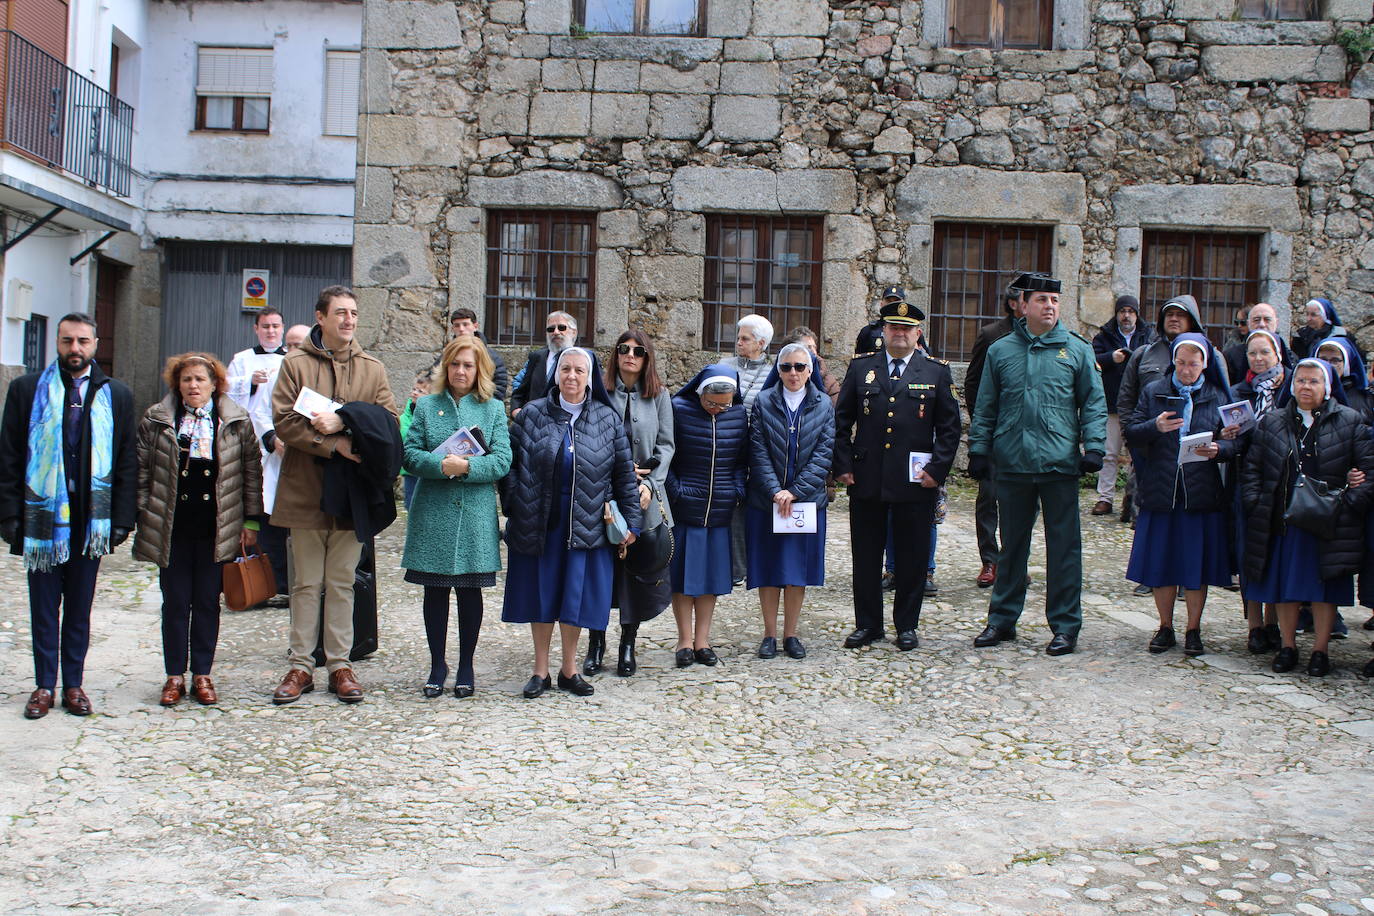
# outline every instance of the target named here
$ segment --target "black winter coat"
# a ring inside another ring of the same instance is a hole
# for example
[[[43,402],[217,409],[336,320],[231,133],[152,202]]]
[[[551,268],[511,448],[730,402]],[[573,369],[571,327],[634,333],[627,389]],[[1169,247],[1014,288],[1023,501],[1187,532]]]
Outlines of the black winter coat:
[[[397,515],[393,485],[401,467],[403,451],[397,418],[389,409],[366,401],[354,401],[346,404],[337,412],[350,432],[352,450],[362,460],[354,462],[338,454],[324,461],[324,475],[320,509],[324,514],[351,521],[358,542],[365,544],[395,521]]]
[[[113,429],[113,445],[110,519],[111,527],[133,531],[137,522],[138,471],[137,432],[139,417],[135,415],[132,394],[126,385],[107,376],[97,364],[92,364],[85,404],[91,404],[96,391],[107,384],[110,388]],[[19,533],[9,552],[22,555],[29,422],[40,373],[30,373],[14,380],[8,389],[0,429],[0,521],[15,519],[19,520]],[[88,408],[83,414],[81,466],[72,477],[79,482],[70,508],[72,523],[83,525],[83,532],[72,532],[73,555],[84,542],[84,519],[88,518],[90,493],[90,412]]]
[[[629,528],[638,533],[642,522],[629,439],[615,410],[588,394],[588,401],[573,424],[573,472],[571,527],[565,542],[568,549],[591,549],[609,546],[605,531],[604,504],[614,498]],[[535,557],[543,553],[554,500],[561,495],[555,491],[563,439],[571,415],[562,409],[557,393],[529,402],[511,426],[512,467],[502,486],[502,509],[508,520],[504,536],[510,550]]]
[[[672,399],[676,448],[666,481],[666,488],[675,524],[699,527],[717,527],[729,525],[736,507],[744,501],[749,455],[749,419],[741,401],[713,417],[703,409],[694,393],[679,393]]]
[[[1171,374],[1148,384],[1137,401],[1136,409],[1123,420],[1125,435],[1136,463],[1137,504],[1140,509],[1164,512],[1176,509],[1197,512],[1221,511],[1229,505],[1220,465],[1236,458],[1238,441],[1219,438],[1222,425],[1219,407],[1229,402],[1228,393],[1209,383],[1193,395],[1193,412],[1187,434],[1211,431],[1218,449],[1217,459],[1178,466],[1177,460],[1182,430],[1163,434],[1156,426],[1156,418],[1164,411],[1178,412],[1178,408],[1163,399],[1175,394]]]
[[[778,384],[764,390],[755,402],[750,425],[750,465],[748,505],[757,509],[771,509],[773,496],[783,489],[789,490],[798,502],[815,502],[818,509],[824,507],[827,501],[826,480],[830,470],[834,441],[834,413],[828,397],[815,385],[809,383],[798,416],[798,453],[792,481],[784,479],[788,463],[789,425],[782,385]]]
[[[1345,487],[1347,471],[1357,467],[1370,479],[1360,487],[1346,489],[1341,498],[1342,508],[1334,522],[1330,536],[1320,539],[1320,575],[1323,580],[1357,572],[1364,548],[1365,513],[1374,494],[1374,446],[1369,430],[1357,412],[1330,399],[1315,411],[1311,474],[1333,488]],[[1301,427],[1294,401],[1261,417],[1252,435],[1241,476],[1241,499],[1247,517],[1245,573],[1251,582],[1264,579],[1274,536],[1285,531],[1283,516],[1297,471],[1293,445]]]
[[[1121,383],[1129,357],[1120,363],[1115,362],[1113,355],[1117,350],[1126,350],[1128,354],[1151,344],[1157,335],[1155,329],[1139,320],[1128,346],[1114,316],[1099,331],[1092,341],[1096,361],[1101,371],[1103,387],[1109,413],[1117,413],[1117,402]]]

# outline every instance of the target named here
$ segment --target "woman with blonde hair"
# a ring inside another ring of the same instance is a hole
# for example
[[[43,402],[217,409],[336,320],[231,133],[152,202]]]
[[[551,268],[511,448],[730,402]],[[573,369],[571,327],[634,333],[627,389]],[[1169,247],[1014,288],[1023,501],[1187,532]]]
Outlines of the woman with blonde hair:
[[[217,358],[207,353],[185,353],[169,359],[164,372],[168,395],[147,410],[137,432],[139,521],[133,549],[134,557],[160,566],[164,665],[167,677],[161,692],[160,705],[174,706],[188,693],[185,678],[189,658],[192,696],[204,706],[218,701],[211,674],[219,632],[223,565],[257,542],[256,517],[262,514],[261,456],[250,416],[227,395],[227,371]]]
[[[404,444],[404,469],[418,481],[411,503],[402,564],[407,582],[424,586],[423,614],[432,667],[422,691],[430,699],[442,695],[448,673],[446,649],[451,589],[457,597],[460,654],[453,691],[456,698],[471,697],[475,688],[473,661],[483,614],[481,588],[492,586],[501,567],[495,483],[509,473],[511,452],[502,402],[495,396],[494,363],[483,342],[472,335],[455,338],[445,348],[431,380],[431,394],[418,398]],[[481,454],[446,444],[459,430],[467,430],[483,450]]]

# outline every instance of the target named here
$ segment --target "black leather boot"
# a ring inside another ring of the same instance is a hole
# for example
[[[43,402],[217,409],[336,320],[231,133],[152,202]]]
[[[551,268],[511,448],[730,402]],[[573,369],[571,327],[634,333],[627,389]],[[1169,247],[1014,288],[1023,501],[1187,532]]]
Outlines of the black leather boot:
[[[616,673],[619,677],[627,677],[633,675],[637,669],[637,665],[635,653],[635,641],[637,636],[638,624],[634,625],[622,625],[621,630],[621,638]]]
[[[583,673],[588,676],[594,675],[602,671],[606,642],[605,631],[588,630],[588,646],[583,668]]]

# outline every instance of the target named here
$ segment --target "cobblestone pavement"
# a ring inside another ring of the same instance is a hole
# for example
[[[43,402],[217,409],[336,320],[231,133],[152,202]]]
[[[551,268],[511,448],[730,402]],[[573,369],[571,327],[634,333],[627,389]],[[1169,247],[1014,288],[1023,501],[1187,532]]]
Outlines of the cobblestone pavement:
[[[753,658],[760,632],[752,594],[725,598],[717,614],[718,668],[673,669],[671,615],[644,626],[639,675],[597,677],[595,697],[519,698],[530,660],[528,630],[499,623],[499,590],[488,594],[475,698],[425,700],[418,691],[428,668],[416,589],[397,571],[402,525],[380,542],[383,650],[357,668],[368,700],[345,708],[321,688],[291,707],[273,708],[269,694],[285,670],[286,611],[226,612],[216,673],[221,706],[161,709],[157,577],[125,555],[104,565],[86,682],[98,715],[21,719],[32,678],[24,577],[14,557],[0,560],[0,737],[7,779],[0,786],[0,822],[7,854],[0,866],[0,911],[41,913],[76,907],[99,913],[296,913],[317,912],[650,913],[1374,913],[1374,686],[1357,675],[1370,652],[1361,609],[1352,612],[1352,638],[1332,645],[1336,670],[1325,680],[1269,674],[1266,659],[1246,655],[1237,595],[1216,592],[1203,623],[1209,654],[1197,660],[1145,653],[1154,611],[1122,578],[1131,532],[1114,520],[1084,517],[1087,620],[1077,655],[1049,659],[1040,596],[1030,602],[1017,644],[974,652],[988,593],[977,588],[971,493],[955,493],[940,537],[940,599],[926,604],[919,650],[900,654],[888,643],[853,652],[838,647],[851,624],[845,509],[833,509],[830,584],[811,593],[803,623],[806,660]]]

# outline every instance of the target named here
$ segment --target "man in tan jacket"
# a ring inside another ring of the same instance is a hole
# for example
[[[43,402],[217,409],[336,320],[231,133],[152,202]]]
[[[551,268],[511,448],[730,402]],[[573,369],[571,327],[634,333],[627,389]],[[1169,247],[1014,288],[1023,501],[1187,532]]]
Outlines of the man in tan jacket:
[[[318,410],[308,419],[294,408],[299,396],[305,388],[337,403],[370,402],[398,414],[382,362],[364,352],[354,339],[358,318],[357,298],[348,287],[330,286],[321,291],[316,307],[316,325],[300,348],[284,357],[272,396],[275,435],[286,445],[271,524],[291,529],[291,555],[294,566],[291,602],[290,670],[273,695],[274,704],[289,704],[313,689],[314,649],[321,633],[320,596],[324,594],[323,643],[329,675],[329,689],[345,703],[359,703],[364,695],[348,660],[353,641],[353,582],[362,547],[348,520],[325,514],[321,509],[325,460],[357,460],[345,424],[333,409]]]

